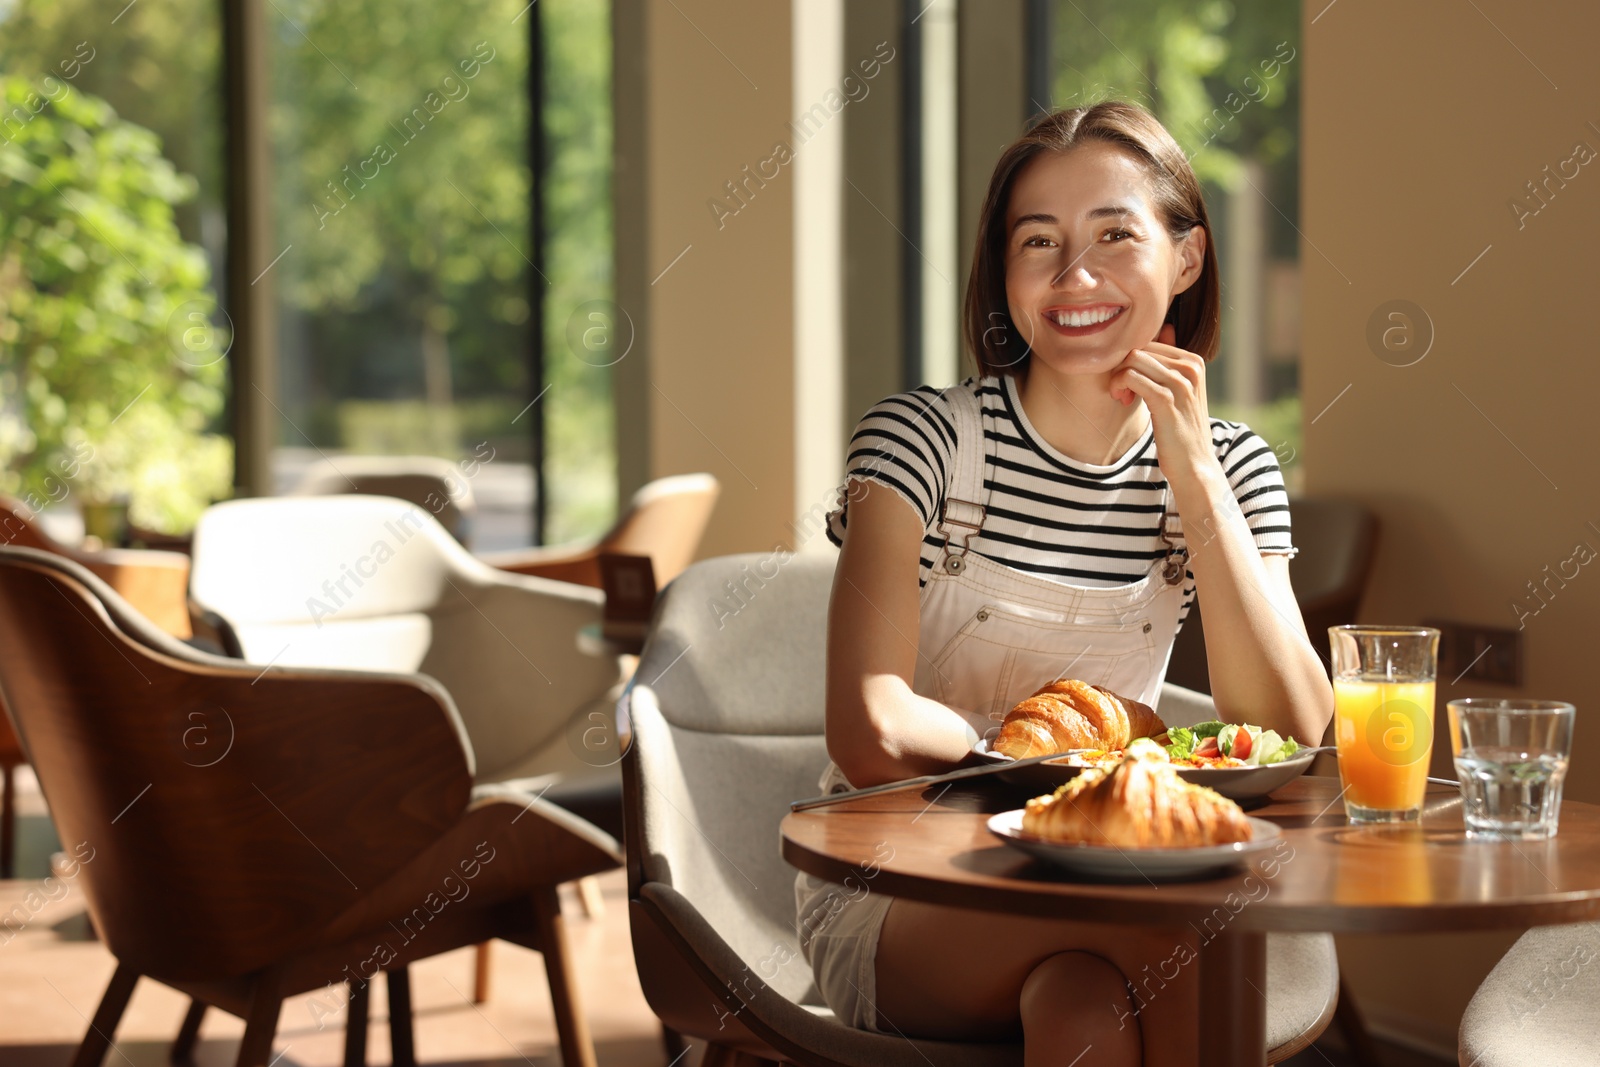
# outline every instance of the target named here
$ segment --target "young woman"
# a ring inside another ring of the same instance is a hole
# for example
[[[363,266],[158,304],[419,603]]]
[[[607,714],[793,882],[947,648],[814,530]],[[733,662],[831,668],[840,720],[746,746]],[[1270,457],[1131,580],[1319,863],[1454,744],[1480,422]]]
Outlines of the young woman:
[[[1057,677],[1078,677],[1155,706],[1175,635],[1196,595],[1204,597],[1208,662],[1219,716],[1316,742],[1332,716],[1332,688],[1308,637],[1289,582],[1290,524],[1282,477],[1273,450],[1245,425],[1208,416],[1204,369],[1219,347],[1220,288],[1205,206],[1184,152],[1144,108],[1114,101],[1049,114],[1001,155],[986,195],[965,305],[964,336],[981,373],[943,391],[925,387],[885,399],[863,416],[852,441],[845,492],[829,519],[829,535],[841,549],[828,617],[826,793],[950,769],[1019,700]],[[1027,1064],[1193,1064],[1199,1033],[1196,967],[1184,966],[1154,994],[1129,984],[1145,967],[1192,959],[1194,932],[1142,930],[960,910],[846,890],[802,873],[795,886],[801,943],[825,1000],[850,1026],[948,1040],[1024,1039]]]

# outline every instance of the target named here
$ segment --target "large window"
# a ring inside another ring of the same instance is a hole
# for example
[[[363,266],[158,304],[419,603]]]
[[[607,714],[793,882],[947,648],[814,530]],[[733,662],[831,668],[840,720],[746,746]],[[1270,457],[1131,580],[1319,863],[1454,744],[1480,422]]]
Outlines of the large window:
[[[613,518],[616,484],[609,359],[587,316],[611,302],[609,21],[608,6],[584,0],[471,0],[445,5],[417,0],[266,0],[253,42],[265,42],[265,129],[271,165],[252,188],[269,190],[272,245],[245,283],[269,282],[277,340],[276,376],[261,382],[275,415],[272,489],[290,489],[311,463],[351,454],[430,455],[464,463],[478,507],[472,546],[487,549],[596,534]],[[211,399],[181,414],[187,430],[208,429],[219,449],[178,449],[168,475],[196,488],[199,504],[228,494],[233,405],[225,408],[228,332],[225,296],[229,175],[224,164],[223,8],[233,0],[178,0],[121,7],[88,0],[0,0],[0,73],[40,90],[42,125],[65,93],[108,101],[124,131],[153,133],[146,163],[167,165],[177,243],[187,242],[199,268],[183,275],[204,306],[171,309],[176,326],[144,324],[180,368],[174,389],[211,388]],[[36,337],[26,354],[0,336],[5,399],[0,444],[57,415],[101,435],[140,385],[118,372],[112,310],[102,306],[105,365],[94,410],[77,393],[28,407],[21,376],[58,353]],[[142,319],[179,291],[128,252],[149,242],[132,205],[98,200],[89,175],[81,189],[65,184],[58,228],[71,241],[99,224],[105,253],[139,277],[124,287]],[[15,192],[42,186],[18,148],[0,173]],[[6,217],[32,211],[21,192],[0,204],[0,233],[20,241]],[[198,512],[192,505],[145,517],[178,533]],[[13,442],[0,461],[19,470],[28,450]],[[149,484],[135,483],[135,502],[160,495]],[[116,421],[123,429],[143,416],[139,406]],[[16,292],[0,262],[0,295]],[[194,471],[202,462],[216,469],[208,482]],[[530,42],[539,42],[541,63],[530,62]]]
[[[282,414],[275,468],[283,489],[309,464],[327,454],[429,454],[451,459],[494,456],[489,464],[468,463],[479,511],[473,544],[485,549],[533,541],[535,432],[544,430],[547,537],[566,538],[593,530],[608,518],[614,491],[605,371],[578,362],[562,343],[564,320],[580,302],[609,296],[605,128],[592,112],[606,93],[605,71],[592,69],[594,54],[604,54],[605,26],[574,0],[531,8],[522,0],[479,0],[443,6],[422,0],[328,4],[317,0],[276,0],[269,6],[274,205],[282,259],[277,264]],[[530,219],[529,20],[541,16],[554,112],[545,114],[547,248],[555,251],[541,270]],[[543,360],[532,357],[543,310]]]
[[[1068,107],[1110,98],[1134,100],[1152,110],[1184,148],[1203,186],[1217,245],[1224,295],[1222,352],[1207,377],[1213,414],[1247,422],[1277,450],[1291,493],[1300,485],[1301,412],[1298,391],[1299,280],[1298,241],[1300,30],[1300,6],[1269,0],[1199,3],[1176,0],[1039,0],[1048,48],[1033,50],[1044,61],[1048,99],[1035,100],[1035,107]]]

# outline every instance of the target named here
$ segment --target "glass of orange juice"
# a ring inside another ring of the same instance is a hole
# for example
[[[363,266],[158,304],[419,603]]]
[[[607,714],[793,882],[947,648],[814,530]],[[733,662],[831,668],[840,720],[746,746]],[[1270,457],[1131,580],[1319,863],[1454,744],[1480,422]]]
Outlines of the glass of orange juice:
[[[1439,629],[1421,626],[1386,626],[1361,624],[1330,627],[1335,713],[1335,739],[1347,816],[1351,823],[1403,822],[1418,819],[1426,786],[1434,729],[1435,682]]]

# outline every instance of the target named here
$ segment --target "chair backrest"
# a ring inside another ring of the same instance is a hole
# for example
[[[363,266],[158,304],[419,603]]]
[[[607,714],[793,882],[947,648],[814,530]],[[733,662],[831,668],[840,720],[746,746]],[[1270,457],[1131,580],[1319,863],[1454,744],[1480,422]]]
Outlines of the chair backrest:
[[[427,673],[450,690],[473,742],[480,778],[491,781],[555,741],[581,706],[600,697],[621,678],[617,661],[576,654],[577,631],[600,620],[603,596],[596,590],[500,572],[477,559],[447,534],[422,508],[395,498],[350,495],[232,500],[207,509],[196,528],[191,596],[196,610],[214,612],[229,623],[247,660],[257,663]]]
[[[1329,657],[1328,626],[1354,621],[1374,561],[1378,524],[1370,509],[1358,502],[1334,498],[1296,497],[1290,499],[1292,540],[1299,550],[1290,566],[1291,581],[1312,644],[1326,664]],[[1167,678],[1181,686],[1209,693],[1211,688],[1204,633],[1203,604],[1197,603],[1177,636],[1169,661]]]
[[[664,586],[679,574],[693,559],[720,493],[719,481],[710,473],[693,473],[660,478],[649,483],[634,493],[628,509],[614,528],[601,538],[597,549],[604,552],[650,556],[658,586]]]
[[[464,545],[469,544],[476,502],[469,480],[454,462],[431,456],[371,456],[349,455],[336,460],[324,458],[311,465],[288,495],[313,496],[357,494],[393,497],[413,503],[432,514],[449,533]]]
[[[794,871],[779,855],[778,826],[792,800],[817,794],[819,777],[828,760],[824,732],[824,650],[827,608],[835,557],[831,554],[725,556],[692,565],[663,591],[648,642],[623,706],[632,738],[624,764],[631,811],[626,843],[631,892],[645,881],[666,883],[687,898],[752,969],[780,945],[796,953]],[[786,965],[767,983],[792,1001],[813,1002],[816,996],[808,967]]]
[[[1377,533],[1377,521],[1370,508],[1356,501],[1336,498],[1298,497],[1291,501],[1292,540],[1300,548],[1290,569],[1297,599],[1303,606],[1315,606],[1330,600],[1348,602],[1352,618],[1372,567]]]
[[[464,731],[447,694],[429,679],[349,672],[267,671],[194,651],[148,624],[92,573],[63,557],[28,549],[0,548],[0,693],[37,774],[61,841],[78,861],[89,910],[102,939],[118,958],[159,979],[207,979],[246,973],[287,955],[457,823],[469,799],[472,769]]]
[[[219,503],[205,510],[195,530],[190,591],[194,601],[225,616],[234,626],[246,628],[262,624],[324,624],[428,612],[450,596],[452,578],[478,573],[480,565],[420,507],[402,499],[365,495],[250,498]]]

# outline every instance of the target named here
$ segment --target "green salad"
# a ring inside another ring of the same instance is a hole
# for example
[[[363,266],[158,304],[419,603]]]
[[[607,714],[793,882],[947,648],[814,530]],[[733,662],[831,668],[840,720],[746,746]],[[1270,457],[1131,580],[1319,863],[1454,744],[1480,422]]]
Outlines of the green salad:
[[[1253,726],[1211,721],[1190,726],[1168,729],[1165,749],[1171,760],[1225,756],[1241,759],[1248,765],[1271,765],[1289,760],[1303,748],[1294,738],[1283,738],[1274,731]]]

